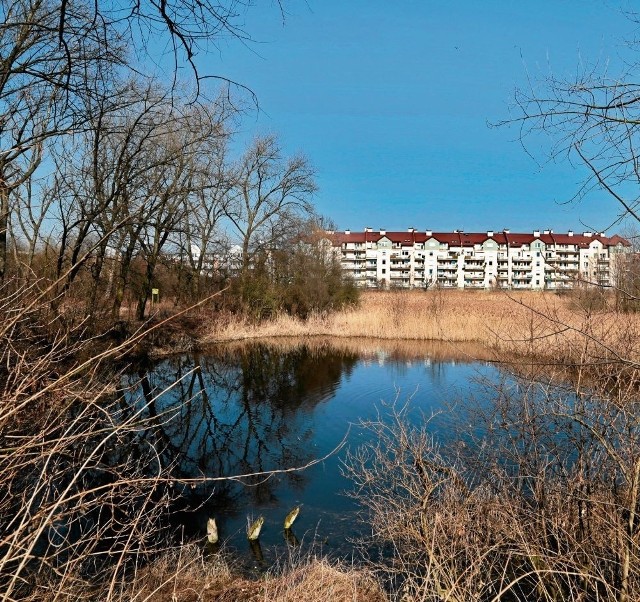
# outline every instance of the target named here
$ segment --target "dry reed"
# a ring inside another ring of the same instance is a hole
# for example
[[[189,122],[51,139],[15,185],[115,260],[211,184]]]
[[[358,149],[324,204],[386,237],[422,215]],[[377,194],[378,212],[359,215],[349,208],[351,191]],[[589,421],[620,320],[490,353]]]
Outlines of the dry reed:
[[[336,337],[320,335],[316,336],[285,336],[260,338],[260,342],[269,346],[270,348],[284,352],[292,351],[303,347],[310,352],[319,354],[328,350],[357,355],[364,360],[377,361],[401,361],[422,360],[428,357],[433,361],[444,362],[456,361],[460,362],[489,361],[497,359],[496,353],[484,345],[474,342],[455,342],[424,340],[363,338],[359,337]],[[225,343],[224,348],[229,350],[246,348],[247,340],[237,340]]]
[[[296,560],[277,574],[268,574],[258,580],[251,580],[232,574],[226,559],[218,554],[206,556],[194,545],[187,545],[182,548],[169,552],[135,575],[130,586],[123,590],[120,599],[135,602],[295,602],[302,600],[309,602],[324,602],[328,600],[339,602],[384,602],[386,598],[376,580],[369,571],[329,561],[325,558],[308,557]]]
[[[285,571],[282,575],[266,580],[263,585],[263,601],[296,602],[303,600],[310,602],[323,602],[327,600],[338,602],[383,602],[387,599],[373,575],[368,571],[330,561],[326,558],[316,558],[312,557]]]
[[[315,315],[305,321],[286,315],[280,315],[268,322],[256,323],[242,317],[227,316],[217,321],[204,340],[210,342],[282,336],[308,336],[357,337],[387,339],[430,340],[491,343],[502,337],[526,336],[532,315],[531,307],[538,312],[556,312],[567,303],[552,295],[524,294],[507,295],[503,293],[455,291],[414,292],[410,291],[364,292],[360,306],[325,315]]]
[[[438,341],[449,344],[476,343],[501,354],[511,353],[515,356],[529,356],[568,363],[583,362],[590,353],[600,360],[618,352],[626,358],[635,360],[635,343],[640,337],[640,318],[633,314],[625,314],[609,307],[606,302],[596,308],[582,299],[578,293],[562,296],[543,292],[467,291],[436,291],[367,291],[363,293],[360,305],[331,314],[314,315],[306,321],[282,314],[269,321],[256,323],[242,316],[225,315],[207,325],[200,342],[204,344],[230,341],[292,337],[330,337],[336,339],[364,339],[418,341]]]

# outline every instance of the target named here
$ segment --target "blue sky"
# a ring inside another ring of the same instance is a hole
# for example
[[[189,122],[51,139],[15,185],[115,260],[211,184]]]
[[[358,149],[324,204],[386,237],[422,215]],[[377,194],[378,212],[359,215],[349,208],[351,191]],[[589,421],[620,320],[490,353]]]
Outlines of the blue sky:
[[[533,1],[481,0],[422,1],[342,0],[286,0],[284,26],[276,2],[265,1],[251,8],[246,16],[246,28],[256,41],[246,45],[231,41],[221,44],[218,51],[198,56],[198,65],[204,71],[224,75],[251,88],[258,97],[261,111],[246,116],[241,124],[245,135],[277,133],[287,153],[303,152],[317,169],[319,190],[315,202],[319,212],[333,219],[341,229],[371,227],[478,231],[509,227],[513,231],[552,228],[556,231],[606,228],[615,218],[619,208],[603,193],[594,193],[579,203],[568,204],[587,174],[567,163],[546,162],[547,139],[533,140],[537,162],[526,154],[518,141],[518,128],[490,128],[487,124],[508,118],[515,86],[526,86],[527,77],[575,75],[578,63],[619,64],[625,53],[624,42],[634,31],[634,25],[622,15],[621,4],[605,0],[539,0]]]

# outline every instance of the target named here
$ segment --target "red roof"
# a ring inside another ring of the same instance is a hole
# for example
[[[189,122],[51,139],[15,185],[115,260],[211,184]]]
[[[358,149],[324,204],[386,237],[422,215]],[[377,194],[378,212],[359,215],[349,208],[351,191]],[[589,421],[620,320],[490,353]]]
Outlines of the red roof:
[[[535,237],[533,233],[494,232],[490,237],[486,232],[478,233],[456,232],[433,232],[429,235],[424,231],[374,231],[366,232],[337,232],[331,235],[336,246],[345,243],[355,243],[376,242],[385,237],[393,243],[399,243],[403,246],[411,246],[415,243],[423,243],[432,238],[443,244],[451,246],[472,246],[483,243],[490,238],[500,245],[508,244],[511,248],[530,244],[537,239],[548,245],[557,244],[564,244],[577,245],[582,248],[586,248],[596,239],[606,246],[613,246],[620,243],[626,246],[631,246],[629,241],[617,235],[610,237],[598,234],[587,236],[580,234],[542,233]]]

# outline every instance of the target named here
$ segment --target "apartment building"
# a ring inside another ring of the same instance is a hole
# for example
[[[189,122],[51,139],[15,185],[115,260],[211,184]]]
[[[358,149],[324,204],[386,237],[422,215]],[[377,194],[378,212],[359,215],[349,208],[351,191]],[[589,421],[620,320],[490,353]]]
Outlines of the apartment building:
[[[329,238],[336,253],[340,255],[342,267],[362,287],[379,287],[428,288],[436,286],[447,288],[463,288],[562,289],[571,288],[578,283],[609,286],[615,284],[617,267],[623,264],[620,258],[631,251],[630,243],[619,236],[606,237],[601,233],[586,232],[579,234],[571,231],[561,234],[548,230],[525,233],[512,233],[508,230],[478,233],[419,231],[411,227],[406,231],[373,231],[370,227],[361,232],[330,232]]]

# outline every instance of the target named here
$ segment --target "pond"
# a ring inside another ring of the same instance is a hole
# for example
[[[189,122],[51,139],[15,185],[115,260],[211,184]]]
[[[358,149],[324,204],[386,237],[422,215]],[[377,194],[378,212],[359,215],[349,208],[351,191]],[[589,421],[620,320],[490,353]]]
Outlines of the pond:
[[[347,449],[355,449],[371,436],[359,423],[386,415],[390,404],[409,404],[408,418],[417,424],[431,418],[430,428],[441,442],[457,436],[459,422],[468,420],[461,400],[482,399],[487,394],[484,382],[498,379],[498,367],[477,358],[483,354],[477,350],[454,350],[432,345],[407,344],[402,348],[366,341],[339,346],[319,342],[286,346],[266,344],[219,346],[204,354],[174,356],[126,377],[142,403],[148,403],[149,411],[161,425],[161,441],[154,440],[166,464],[173,463],[177,477],[190,478],[248,475],[312,465],[303,470],[251,476],[240,480],[226,480],[185,488],[182,497],[183,506],[174,517],[185,538],[205,538],[207,518],[215,516],[225,547],[249,558],[246,528],[248,518],[265,517],[257,558],[268,563],[286,548],[282,519],[295,505],[302,508],[287,543],[320,544],[326,552],[346,556],[354,550],[351,542],[360,532],[356,503],[344,493],[352,487],[340,470]]]

